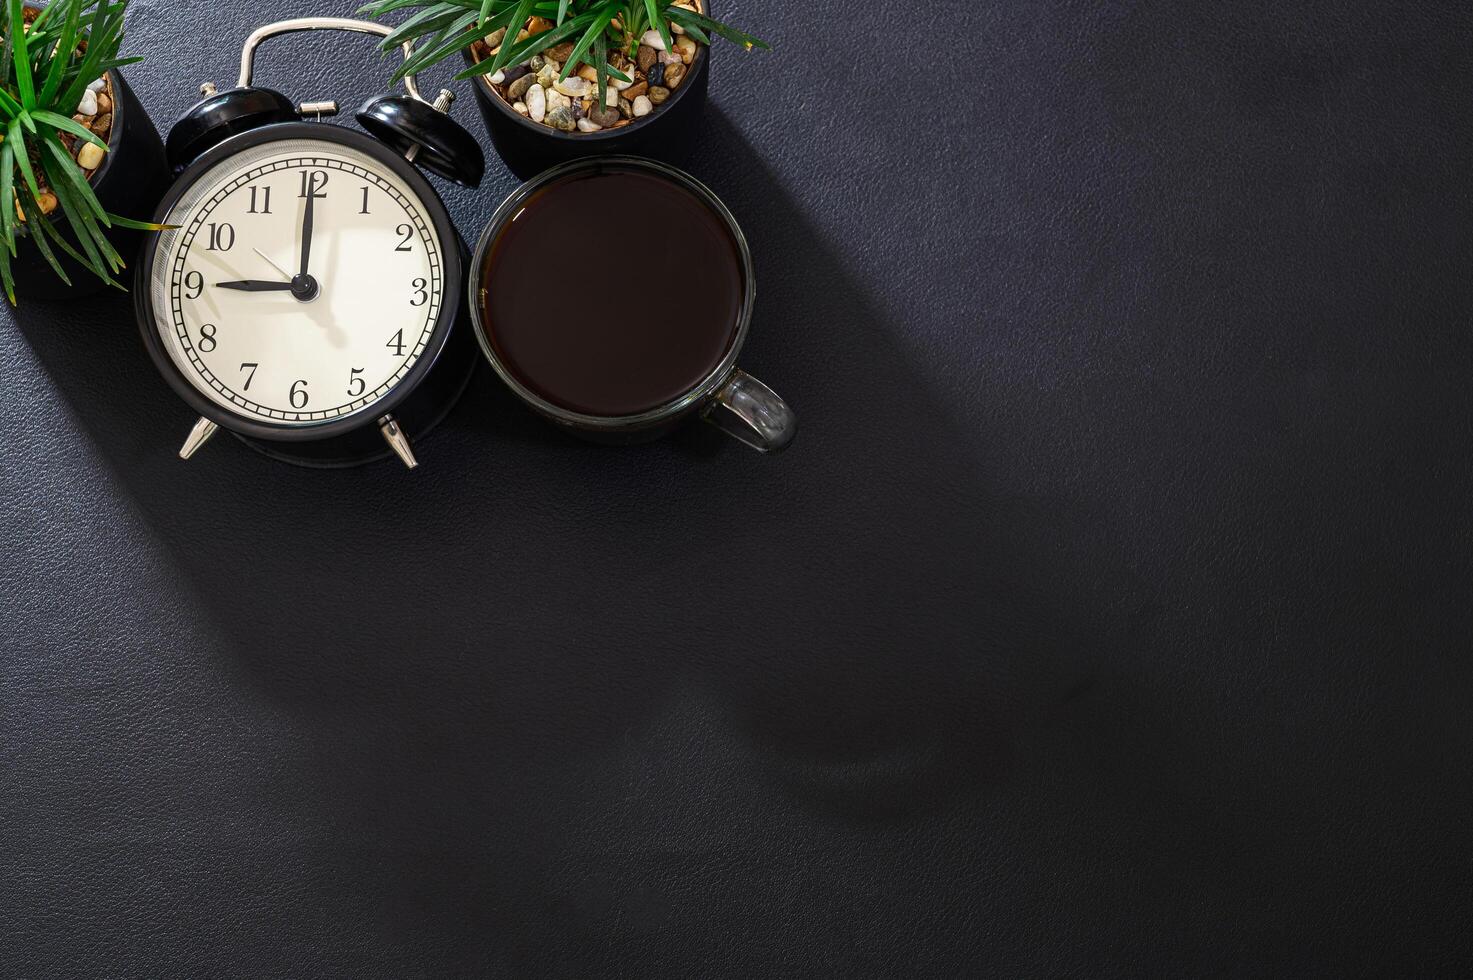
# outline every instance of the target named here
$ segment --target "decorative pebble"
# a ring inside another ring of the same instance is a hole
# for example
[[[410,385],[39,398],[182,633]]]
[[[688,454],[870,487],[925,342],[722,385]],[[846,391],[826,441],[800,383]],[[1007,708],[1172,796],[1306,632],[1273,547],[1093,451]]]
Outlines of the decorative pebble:
[[[489,77],[490,83],[496,85],[503,84],[505,80],[505,74],[503,70],[498,70]]]
[[[647,115],[652,111],[653,107],[651,100],[646,96],[642,95],[632,101],[632,112],[634,117],[637,118]]]
[[[527,116],[529,111],[527,105],[521,101],[517,101],[512,106],[513,110],[522,115]]]
[[[490,48],[497,48],[501,43],[506,33],[506,28],[500,28],[483,38],[486,44]]]
[[[113,116],[111,112],[101,113],[94,118],[90,127],[94,133],[101,135],[109,132],[113,120]]]
[[[559,62],[564,64],[571,55],[575,46],[574,41],[565,41],[547,49],[546,56]]]
[[[663,40],[658,31],[654,29],[650,29],[643,34],[640,40],[640,44],[648,46],[658,51],[665,51],[666,47]]]
[[[618,105],[618,109],[621,116],[627,120],[633,117],[632,104],[628,99],[621,99]]]
[[[620,91],[610,84],[605,91],[605,105],[610,108],[616,107],[620,98]]]
[[[527,63],[529,70],[536,72],[540,72],[545,63],[545,59],[543,55],[539,54],[531,57]]]
[[[653,104],[658,105],[664,102],[670,95],[670,90],[662,86],[652,86],[649,90],[648,96]]]
[[[624,91],[623,97],[631,101],[647,93],[649,87],[647,82],[642,81],[637,84]]]
[[[554,83],[555,89],[565,95],[575,98],[581,98],[587,95],[591,86],[587,80],[576,76],[572,76]]]
[[[617,108],[605,107],[596,107],[587,112],[587,118],[599,126],[605,128],[613,125],[618,122],[621,116]]]
[[[575,130],[577,121],[571,108],[565,105],[548,110],[545,120],[546,124],[558,130],[570,132]]]
[[[536,78],[538,84],[546,90],[551,89],[556,81],[558,74],[558,69],[549,64],[544,64],[542,68],[538,70]]]
[[[597,83],[597,72],[595,68],[587,64],[583,64],[578,69],[576,73],[578,76],[589,82],[593,83]]]
[[[656,62],[658,55],[658,50],[643,44],[639,48],[637,54],[637,65],[640,72],[647,72],[652,64]]]
[[[679,53],[669,51],[660,53],[659,58],[660,63],[667,65],[679,63],[684,63]]]
[[[654,86],[663,85],[664,74],[666,65],[658,62],[650,66],[646,73],[649,86]]]
[[[92,170],[101,164],[105,152],[102,147],[90,142],[84,142],[77,156],[77,162],[83,169]]]
[[[553,89],[544,89],[545,98],[547,110],[549,113],[554,109],[560,107],[571,107],[571,102],[570,98]]]
[[[684,64],[689,65],[693,59],[696,49],[696,44],[694,40],[686,35],[675,39],[675,48],[679,52],[681,59]]]
[[[546,106],[544,91],[540,85],[534,84],[527,88],[525,101],[528,109],[529,118],[535,122],[542,122],[545,116]]]
[[[113,103],[111,97],[105,93],[101,93],[96,94],[98,113],[106,113],[112,111]]]
[[[626,70],[626,74],[630,75],[631,79],[627,81],[614,78],[609,78],[609,84],[617,90],[621,92],[625,91],[635,83],[633,79],[633,73]]]
[[[576,120],[576,126],[577,130],[585,133],[592,132],[596,132],[602,129],[602,126],[585,117]]]
[[[666,66],[663,83],[665,87],[673,90],[678,87],[685,76],[686,70],[685,65],[677,63]]]
[[[101,77],[89,83],[87,89],[95,93],[100,92],[105,86],[105,77]]]
[[[535,83],[535,78],[530,72],[526,72],[510,83],[507,88],[507,95],[510,100],[515,101],[521,100]]]
[[[58,199],[51,192],[42,190],[37,199],[43,214],[50,214],[55,210],[58,204]]]
[[[78,113],[85,116],[90,116],[96,114],[97,110],[97,101],[96,92],[90,88],[84,90],[80,101],[77,108]]]
[[[529,67],[523,64],[508,67],[503,70],[504,77],[504,81],[509,84],[524,76],[528,75],[531,71]]]

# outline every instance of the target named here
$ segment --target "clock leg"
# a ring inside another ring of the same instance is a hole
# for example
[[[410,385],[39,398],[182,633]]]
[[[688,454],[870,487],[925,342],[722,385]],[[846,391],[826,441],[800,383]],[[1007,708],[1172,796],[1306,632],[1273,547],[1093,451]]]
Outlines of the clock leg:
[[[179,452],[179,458],[187,460],[215,434],[218,429],[217,424],[204,417],[200,417],[194,425]]]
[[[383,437],[408,469],[415,469],[418,464],[406,435],[403,432],[397,420],[391,415],[387,414],[377,421]]]

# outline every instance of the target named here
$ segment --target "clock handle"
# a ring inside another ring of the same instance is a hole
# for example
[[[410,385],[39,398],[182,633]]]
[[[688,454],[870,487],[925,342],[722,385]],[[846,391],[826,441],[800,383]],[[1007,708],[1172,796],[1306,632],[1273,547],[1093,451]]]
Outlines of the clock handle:
[[[380,430],[386,442],[408,469],[415,469],[418,465],[409,441],[396,419],[390,414],[386,414],[378,420]]]
[[[314,30],[339,30],[371,34],[386,38],[396,28],[385,24],[349,18],[312,16],[285,20],[265,25],[252,32],[246,40],[242,49],[238,87],[250,87],[253,71],[253,59],[256,48],[266,39],[277,35]],[[421,95],[414,74],[407,74],[403,79],[405,90],[411,97],[420,102],[429,102]],[[412,54],[413,48],[409,41],[400,46],[406,59]]]

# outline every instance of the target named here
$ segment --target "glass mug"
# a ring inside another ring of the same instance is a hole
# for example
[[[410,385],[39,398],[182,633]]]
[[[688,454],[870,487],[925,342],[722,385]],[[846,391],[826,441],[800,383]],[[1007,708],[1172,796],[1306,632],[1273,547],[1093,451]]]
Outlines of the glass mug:
[[[550,169],[521,185],[500,205],[480,238],[470,270],[468,293],[477,340],[496,373],[521,400],[552,421],[594,441],[628,443],[659,437],[693,413],[761,453],[785,449],[796,433],[796,417],[779,395],[735,366],[750,324],[755,287],[749,248],[732,214],[709,189],[677,168],[639,157],[609,156],[574,161]],[[652,255],[656,267],[649,282],[626,293],[625,256],[585,227],[580,238],[570,224],[591,222],[590,214],[628,215],[632,209],[649,218],[638,223],[670,236],[629,240],[636,263]],[[593,262],[581,260],[570,274],[563,256],[593,240]],[[599,297],[599,280],[618,283],[611,301]],[[646,307],[646,295],[661,297]]]

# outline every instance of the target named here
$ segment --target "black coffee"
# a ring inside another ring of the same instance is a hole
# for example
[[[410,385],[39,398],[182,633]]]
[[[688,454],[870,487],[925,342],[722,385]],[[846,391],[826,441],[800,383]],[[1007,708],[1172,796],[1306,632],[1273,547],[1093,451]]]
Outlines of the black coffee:
[[[482,322],[489,341],[506,370],[524,386],[554,405],[579,413],[606,417],[639,414],[670,402],[697,386],[720,362],[735,340],[744,298],[744,281],[738,249],[724,221],[702,199],[673,181],[638,169],[608,169],[556,180],[530,196],[487,251],[482,270]]]

